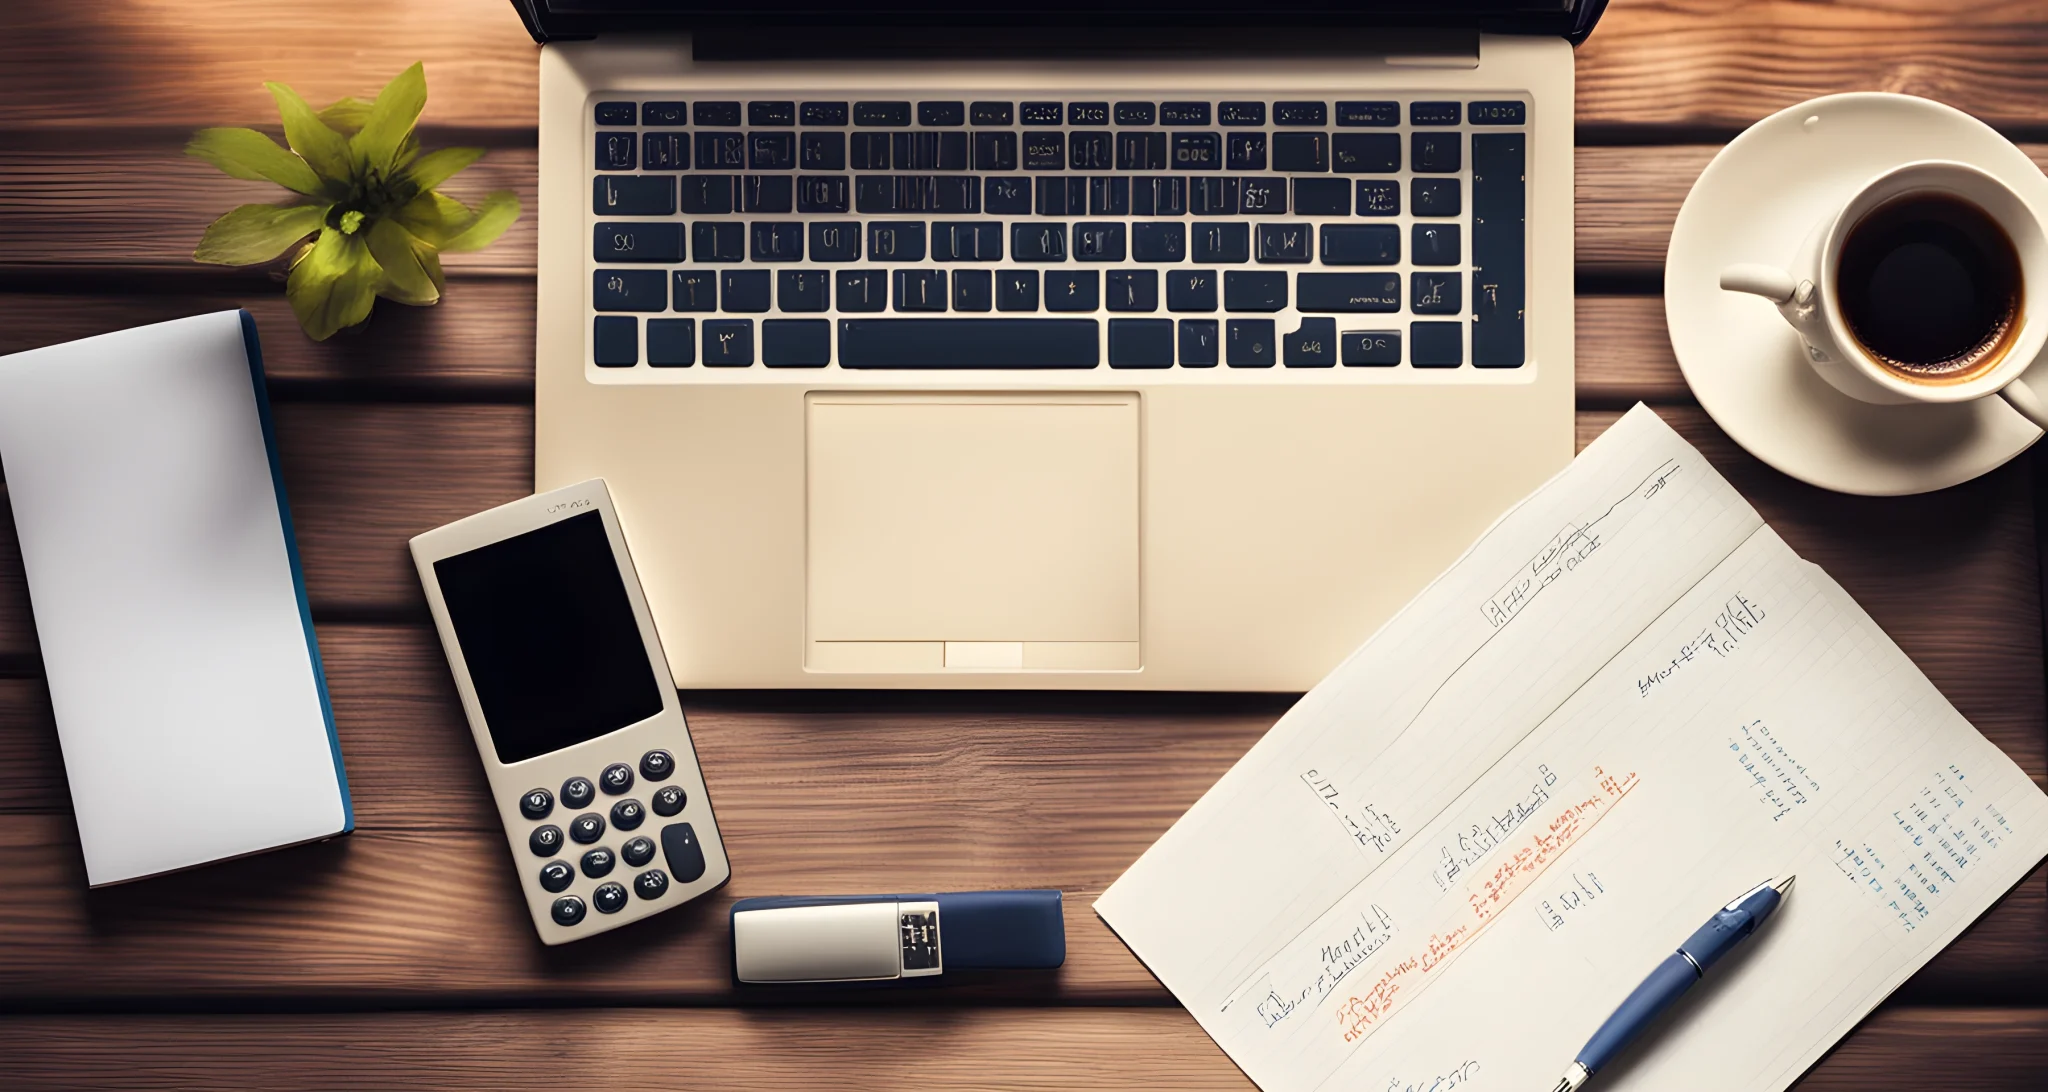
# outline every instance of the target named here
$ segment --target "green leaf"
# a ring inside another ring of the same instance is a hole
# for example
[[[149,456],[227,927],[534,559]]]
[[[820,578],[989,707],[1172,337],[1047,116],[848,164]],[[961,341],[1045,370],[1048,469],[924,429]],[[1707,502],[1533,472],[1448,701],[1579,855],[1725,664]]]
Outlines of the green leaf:
[[[250,203],[234,209],[209,226],[194,253],[195,260],[207,263],[239,266],[271,261],[296,242],[319,229],[329,206],[320,204],[284,207]]]
[[[441,251],[458,252],[478,250],[495,240],[517,219],[521,210],[517,197],[508,191],[498,191],[487,195],[472,222],[455,235],[440,243]]]
[[[412,235],[431,246],[440,247],[449,239],[459,234],[474,221],[476,214],[461,202],[435,191],[420,194],[398,210],[394,218]]]
[[[196,133],[186,147],[186,154],[209,162],[230,176],[243,179],[272,181],[302,194],[317,195],[321,190],[320,180],[306,162],[280,146],[270,137],[249,128],[207,128]]]
[[[278,83],[266,83],[266,87],[277,102],[288,143],[324,180],[344,186],[351,180],[352,172],[348,140],[321,121],[308,104],[289,87]]]
[[[427,92],[422,63],[417,62],[395,78],[380,92],[359,132],[350,139],[350,144],[359,162],[387,177],[397,163],[415,124],[426,103]]]
[[[409,180],[422,191],[435,189],[454,175],[465,169],[483,155],[485,150],[481,148],[459,147],[440,149],[421,157],[412,164],[408,176]]]
[[[420,258],[426,248],[392,219],[379,219],[367,232],[367,244],[372,255],[383,269],[388,279],[382,294],[404,303],[419,305],[434,303],[439,297],[439,289],[434,278]]]
[[[286,294],[304,331],[316,341],[323,341],[341,329],[359,323],[368,317],[377,291],[386,278],[360,235],[345,235],[331,228],[323,228],[318,239],[296,260],[287,279]]]
[[[352,97],[344,97],[318,113],[320,120],[338,133],[351,137],[362,128],[370,113],[371,103]]]

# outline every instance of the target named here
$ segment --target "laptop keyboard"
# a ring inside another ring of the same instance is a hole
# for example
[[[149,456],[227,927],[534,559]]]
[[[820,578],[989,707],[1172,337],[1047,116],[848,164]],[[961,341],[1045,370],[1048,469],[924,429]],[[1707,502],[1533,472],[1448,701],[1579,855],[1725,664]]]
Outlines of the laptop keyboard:
[[[594,104],[589,363],[653,378],[664,369],[1357,369],[1356,374],[1522,368],[1525,359],[1527,98],[1388,97],[1375,99],[1199,98],[1142,101],[1092,99],[607,99]]]

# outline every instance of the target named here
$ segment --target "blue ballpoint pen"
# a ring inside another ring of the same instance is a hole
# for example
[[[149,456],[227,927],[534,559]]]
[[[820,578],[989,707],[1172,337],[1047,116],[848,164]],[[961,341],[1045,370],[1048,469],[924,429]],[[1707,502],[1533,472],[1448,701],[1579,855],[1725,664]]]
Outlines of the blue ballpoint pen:
[[[1703,977],[1705,971],[1749,936],[1775,911],[1796,877],[1788,876],[1781,881],[1767,881],[1729,903],[1661,963],[1617,1008],[1584,1046],[1552,1092],[1575,1092],[1593,1075],[1624,1050],[1630,1042]]]

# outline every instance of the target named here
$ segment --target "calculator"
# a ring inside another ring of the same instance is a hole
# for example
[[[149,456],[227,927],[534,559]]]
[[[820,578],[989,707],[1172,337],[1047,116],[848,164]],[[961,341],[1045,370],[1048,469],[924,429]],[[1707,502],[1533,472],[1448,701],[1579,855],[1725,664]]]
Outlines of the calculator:
[[[607,931],[688,901],[724,885],[731,873],[679,700],[609,492],[601,479],[594,479],[494,508],[411,539],[411,550],[507,837],[519,883],[542,942],[553,946]]]

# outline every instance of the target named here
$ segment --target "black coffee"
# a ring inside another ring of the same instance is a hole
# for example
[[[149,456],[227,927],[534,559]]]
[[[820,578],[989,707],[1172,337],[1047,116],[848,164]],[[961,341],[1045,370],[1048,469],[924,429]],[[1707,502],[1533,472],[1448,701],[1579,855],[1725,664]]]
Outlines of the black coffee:
[[[1971,202],[1944,193],[1908,194],[1878,206],[1852,227],[1842,249],[1837,276],[1840,309],[1856,339],[1872,356],[1903,377],[1924,382],[1961,382],[1978,376],[2002,359],[2021,326],[2022,274],[2014,245],[1988,213]]]

